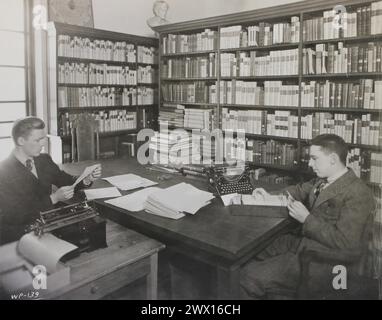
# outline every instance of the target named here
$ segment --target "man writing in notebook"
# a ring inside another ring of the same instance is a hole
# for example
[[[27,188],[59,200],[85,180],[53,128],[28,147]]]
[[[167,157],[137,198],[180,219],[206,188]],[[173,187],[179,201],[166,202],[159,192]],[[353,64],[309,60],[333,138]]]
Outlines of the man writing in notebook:
[[[293,297],[299,284],[300,269],[298,255],[303,248],[309,249],[326,250],[334,249],[349,252],[361,252],[365,248],[374,206],[374,199],[369,189],[362,180],[357,177],[351,169],[346,167],[347,146],[341,137],[331,134],[324,134],[313,139],[310,148],[310,158],[309,165],[318,177],[299,185],[289,187],[285,190],[289,192],[288,208],[290,216],[299,222],[301,226],[297,232],[286,234],[278,238],[252,261],[248,263],[242,268],[241,277],[242,298],[269,298],[283,296]],[[254,190],[254,194],[265,196],[269,194],[262,188]]]
[[[54,163],[49,155],[41,153],[46,138],[45,125],[41,119],[34,117],[29,117],[19,120],[14,123],[12,130],[12,137],[14,141],[15,147],[7,159],[0,163],[0,244],[18,240],[25,232],[25,228],[32,223],[38,218],[40,212],[52,209],[61,202],[71,199],[76,191],[82,188],[90,186],[93,181],[101,176],[101,166],[99,166],[74,187],[76,178],[60,170],[58,166]],[[57,187],[56,191],[52,192],[52,185]]]

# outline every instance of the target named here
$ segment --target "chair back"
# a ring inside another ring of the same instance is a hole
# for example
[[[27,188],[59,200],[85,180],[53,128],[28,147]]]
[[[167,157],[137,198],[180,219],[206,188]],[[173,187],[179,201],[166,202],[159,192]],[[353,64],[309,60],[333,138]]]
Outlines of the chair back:
[[[98,127],[97,122],[94,116],[87,114],[81,114],[76,116],[73,122],[72,133],[72,148],[73,160],[76,161],[94,160],[98,159],[99,151],[99,140]]]

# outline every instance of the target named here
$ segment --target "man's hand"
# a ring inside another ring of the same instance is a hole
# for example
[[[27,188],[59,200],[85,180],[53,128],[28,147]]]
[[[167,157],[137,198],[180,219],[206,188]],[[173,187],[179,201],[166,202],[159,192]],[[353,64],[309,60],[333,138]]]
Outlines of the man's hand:
[[[260,196],[261,197],[264,199],[265,197],[270,195],[265,189],[261,188],[257,188],[253,190],[252,195],[255,199]]]
[[[299,201],[289,201],[288,204],[289,214],[295,219],[301,223],[304,223],[306,219],[310,213],[306,207]]]
[[[74,193],[74,187],[72,186],[66,186],[59,188],[57,191],[50,196],[53,204],[55,204],[61,201],[65,201],[70,199],[73,197]]]
[[[102,174],[102,167],[100,164],[91,174],[84,178],[84,183],[85,185],[89,185],[94,181],[100,178]]]

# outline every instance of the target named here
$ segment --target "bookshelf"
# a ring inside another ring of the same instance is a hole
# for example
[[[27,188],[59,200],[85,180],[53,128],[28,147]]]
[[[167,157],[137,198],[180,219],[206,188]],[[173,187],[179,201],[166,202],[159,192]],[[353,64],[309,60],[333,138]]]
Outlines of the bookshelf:
[[[97,122],[101,148],[101,156],[108,156],[117,155],[120,140],[124,140],[129,134],[136,134],[140,129],[148,127],[153,128],[157,126],[157,116],[158,64],[157,57],[158,39],[64,24],[51,21],[48,25],[48,122],[48,132],[55,144],[55,148],[59,150],[60,158],[64,163],[74,161],[76,151],[72,146],[71,127],[76,116],[83,114],[91,114]],[[103,146],[106,151],[102,154]]]
[[[381,67],[382,47],[382,1],[345,0],[340,4],[347,8],[343,20],[347,25],[346,30],[331,27],[337,18],[332,10],[338,3],[326,0],[301,2],[215,17],[159,26],[155,28],[159,35],[159,86],[160,116],[163,109],[163,120],[171,119],[171,104],[177,113],[173,128],[181,127],[183,109],[194,108],[213,110],[214,127],[235,132],[238,128],[246,130],[246,160],[255,166],[290,174],[302,180],[313,173],[309,171],[306,146],[314,136],[323,133],[335,133],[340,135],[348,142],[350,151],[348,165],[372,187],[380,190],[382,182],[382,125],[382,71]],[[266,151],[271,154],[270,159],[260,158],[259,153],[271,139],[275,143]],[[202,93],[203,101],[188,99],[197,92]],[[194,68],[186,69],[186,63]]]

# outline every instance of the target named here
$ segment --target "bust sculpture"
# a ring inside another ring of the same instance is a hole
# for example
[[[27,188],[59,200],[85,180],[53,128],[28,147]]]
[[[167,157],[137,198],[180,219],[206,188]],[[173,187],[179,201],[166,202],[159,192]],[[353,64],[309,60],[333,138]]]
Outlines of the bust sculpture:
[[[154,2],[153,7],[153,12],[155,16],[148,19],[147,23],[150,28],[161,25],[169,23],[169,22],[166,18],[167,12],[169,8],[169,6],[166,1],[160,0],[158,0]]]

